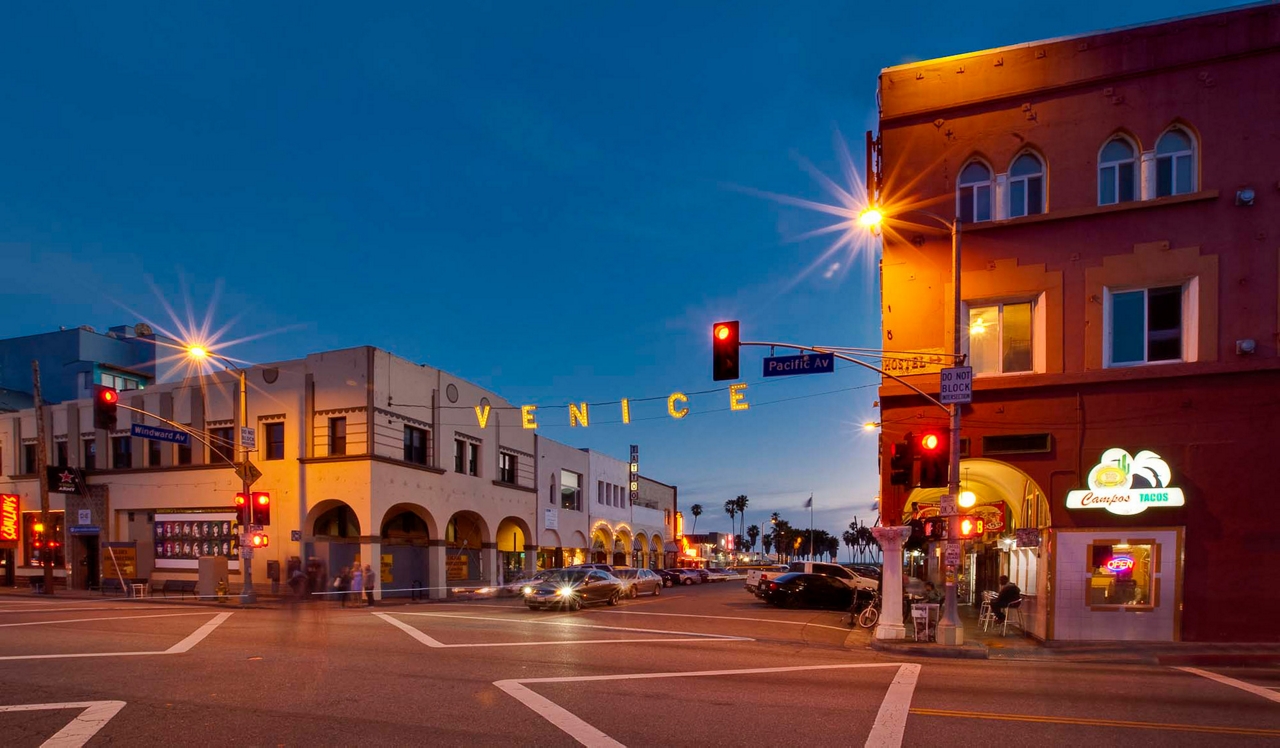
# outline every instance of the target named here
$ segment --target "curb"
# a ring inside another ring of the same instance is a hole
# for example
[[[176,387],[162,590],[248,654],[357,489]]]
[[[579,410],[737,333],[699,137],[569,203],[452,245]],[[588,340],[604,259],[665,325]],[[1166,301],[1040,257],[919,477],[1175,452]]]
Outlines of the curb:
[[[909,656],[960,659],[985,660],[990,658],[986,647],[978,644],[969,644],[958,646],[948,646],[932,644],[903,644],[882,640],[872,640],[870,648],[877,651]]]
[[[1189,653],[1156,655],[1156,664],[1168,666],[1244,667],[1258,665],[1280,664],[1280,653],[1266,652],[1240,652],[1236,653]]]

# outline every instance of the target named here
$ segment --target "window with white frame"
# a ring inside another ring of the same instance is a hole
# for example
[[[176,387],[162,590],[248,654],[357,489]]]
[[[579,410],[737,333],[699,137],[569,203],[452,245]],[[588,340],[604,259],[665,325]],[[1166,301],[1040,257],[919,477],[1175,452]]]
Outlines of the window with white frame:
[[[1163,197],[1190,193],[1196,191],[1196,186],[1194,141],[1186,130],[1175,126],[1163,134],[1158,140],[1156,146],[1156,197]]]
[[[1044,213],[1044,164],[1034,153],[1024,153],[1013,161],[1008,175],[1009,217],[1019,217]]]
[[[1022,373],[1034,371],[1033,341],[1034,317],[1034,302],[1029,301],[983,304],[968,305],[968,362],[976,375]]]
[[[1125,137],[1117,136],[1106,143],[1099,153],[1098,190],[1098,205],[1108,205],[1131,201],[1137,199],[1137,171],[1136,148]]]
[[[992,219],[992,171],[982,162],[973,161],[962,169],[957,184],[957,214],[961,221],[966,223],[988,221]]]
[[[1121,366],[1179,360],[1186,358],[1186,332],[1191,326],[1186,318],[1184,297],[1188,291],[1186,285],[1174,285],[1119,291],[1108,290],[1106,302],[1107,322],[1106,335],[1107,366]]]

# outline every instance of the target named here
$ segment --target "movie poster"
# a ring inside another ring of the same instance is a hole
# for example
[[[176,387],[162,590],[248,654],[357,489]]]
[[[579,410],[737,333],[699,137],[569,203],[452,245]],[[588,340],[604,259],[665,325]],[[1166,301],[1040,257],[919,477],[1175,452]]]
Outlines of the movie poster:
[[[155,514],[154,531],[154,549],[157,568],[178,568],[193,569],[198,568],[198,559],[203,556],[222,556],[227,558],[230,570],[239,568],[239,531],[234,512],[159,512]]]

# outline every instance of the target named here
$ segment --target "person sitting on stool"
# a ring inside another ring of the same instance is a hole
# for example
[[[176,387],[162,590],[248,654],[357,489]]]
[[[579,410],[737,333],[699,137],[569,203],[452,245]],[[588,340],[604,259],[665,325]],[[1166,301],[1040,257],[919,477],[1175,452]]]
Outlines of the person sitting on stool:
[[[1009,604],[1014,602],[1020,599],[1020,589],[1014,584],[1010,583],[1007,576],[1003,575],[998,578],[1001,587],[996,597],[991,603],[991,608],[997,622],[1003,624],[1005,617],[1005,610]]]

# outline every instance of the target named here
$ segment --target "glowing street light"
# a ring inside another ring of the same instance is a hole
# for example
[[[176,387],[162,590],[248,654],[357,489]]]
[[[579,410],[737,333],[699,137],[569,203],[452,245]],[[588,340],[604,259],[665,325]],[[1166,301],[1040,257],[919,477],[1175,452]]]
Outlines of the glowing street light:
[[[865,432],[871,432],[880,426],[880,423],[872,421],[869,421],[864,423],[862,427]]]
[[[209,355],[209,351],[204,347],[197,345],[192,345],[187,348],[187,352],[193,359],[206,359]]]
[[[867,208],[860,212],[857,219],[859,224],[863,227],[869,229],[874,229],[879,227],[885,218],[883,211],[876,207],[872,206]]]
[[[958,502],[959,506],[963,508],[972,508],[976,503],[976,496],[973,491],[966,490],[959,493]]]

